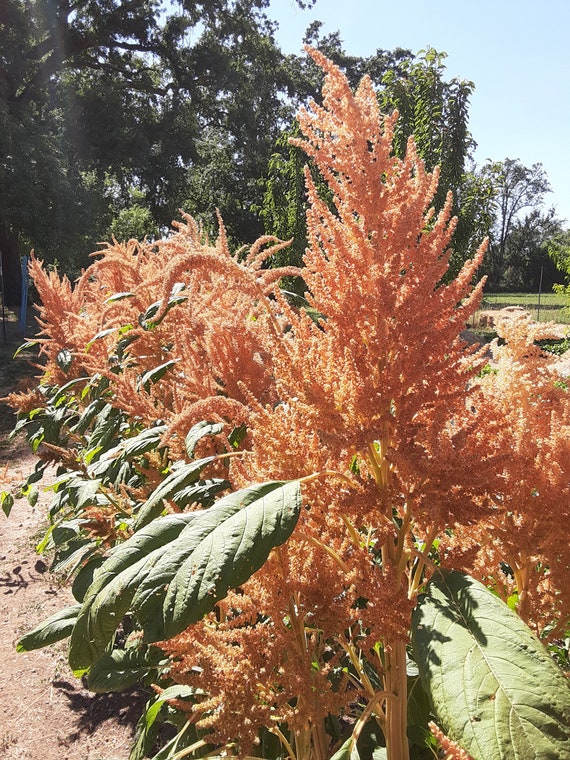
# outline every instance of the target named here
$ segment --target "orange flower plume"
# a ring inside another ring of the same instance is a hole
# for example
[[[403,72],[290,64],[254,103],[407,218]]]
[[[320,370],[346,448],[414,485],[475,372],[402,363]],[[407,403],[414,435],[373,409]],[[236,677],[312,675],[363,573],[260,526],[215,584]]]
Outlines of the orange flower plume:
[[[370,80],[365,78],[353,94],[344,75],[319,52],[308,50],[325,73],[322,105],[312,103],[298,115],[303,137],[295,141],[313,160],[330,189],[330,199],[323,199],[307,171],[309,245],[303,261],[309,311],[292,308],[279,288],[279,279],[298,270],[264,268],[265,260],[286,244],[263,237],[248,252],[230,253],[223,226],[213,246],[188,216],[169,239],[154,244],[113,244],[82,276],[74,289],[32,261],[32,273],[41,297],[40,321],[46,380],[57,386],[76,378],[103,377],[109,385],[108,403],[149,425],[161,420],[167,428],[162,442],[170,460],[187,456],[183,441],[190,427],[201,420],[226,423],[225,433],[207,444],[227,452],[228,430],[244,424],[247,430],[240,457],[226,458],[224,475],[236,488],[271,479],[302,481],[303,510],[291,540],[271,553],[265,565],[202,621],[162,645],[171,658],[171,678],[196,687],[200,696],[191,717],[212,741],[246,756],[264,726],[278,735],[291,756],[323,760],[332,753],[324,728],[326,716],[337,715],[361,728],[360,719],[374,714],[386,737],[388,757],[406,758],[406,647],[415,597],[431,571],[435,546],[441,563],[475,573],[507,598],[516,590],[519,613],[542,632],[564,630],[570,615],[569,550],[560,526],[569,512],[570,406],[567,388],[532,343],[536,336],[528,322],[502,328],[508,345],[495,349],[493,371],[482,373],[488,358],[462,341],[461,332],[477,307],[484,283],[474,284],[485,244],[449,284],[444,283],[456,221],[450,217],[451,197],[437,215],[432,208],[439,172],[427,173],[411,139],[404,160],[393,156],[392,141],[397,114],[383,118]],[[36,401],[34,394],[13,396],[13,405],[29,409]],[[163,366],[166,373],[161,383],[143,383],[148,372]],[[464,757],[439,731],[434,729],[449,757]],[[94,533],[110,527],[92,524],[109,516],[92,513],[89,526]]]

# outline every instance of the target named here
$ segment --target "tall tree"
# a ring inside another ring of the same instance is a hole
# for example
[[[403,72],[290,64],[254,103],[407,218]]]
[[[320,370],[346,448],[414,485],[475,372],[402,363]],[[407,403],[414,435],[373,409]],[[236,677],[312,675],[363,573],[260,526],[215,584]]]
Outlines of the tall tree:
[[[490,289],[497,289],[501,287],[501,279],[506,266],[509,241],[517,224],[522,221],[525,212],[529,223],[539,221],[540,215],[527,216],[532,212],[542,208],[545,195],[550,192],[550,186],[542,164],[536,163],[529,167],[524,166],[518,159],[507,158],[499,162],[489,161],[482,169],[481,175],[489,180],[494,188],[494,221],[491,231],[489,254],[487,260]]]
[[[549,241],[548,248],[548,254],[559,272],[563,273],[565,279],[565,283],[555,285],[555,289],[559,292],[564,292],[568,297],[568,305],[570,308],[570,228],[561,226],[559,230],[555,233]]]
[[[118,194],[127,199],[133,187],[144,194],[157,223],[168,224],[180,200],[184,201],[189,169],[202,166],[210,156],[204,146],[223,133],[227,150],[236,158],[244,157],[242,174],[251,185],[272,137],[267,115],[280,108],[279,88],[286,88],[286,76],[280,69],[282,57],[273,40],[274,27],[263,13],[267,0],[182,0],[175,5],[158,0],[5,0],[0,8],[0,187],[4,201],[0,207],[0,243],[9,300],[17,301],[19,242],[42,249],[57,229],[57,247],[75,244],[88,216],[94,223],[95,186],[98,191],[110,180],[105,197],[111,206]],[[101,209],[100,229],[108,227],[109,215]]]
[[[453,252],[448,276],[454,276],[481,242],[481,216],[486,208],[487,188],[480,182],[475,182],[472,174],[468,170],[469,161],[476,144],[468,128],[469,104],[474,88],[474,82],[456,77],[446,80],[445,54],[429,47],[420,51],[414,59],[405,61],[401,74],[389,70],[383,77],[379,97],[382,109],[387,113],[398,110],[399,118],[396,126],[394,148],[397,156],[404,157],[408,139],[412,134],[419,153],[429,171],[440,166],[440,185],[433,203],[437,211],[442,208],[448,189],[453,191],[453,213],[459,218],[453,241]]]
[[[546,291],[552,290],[553,284],[561,282],[561,273],[548,253],[553,241],[559,238],[562,229],[560,220],[556,216],[553,208],[545,211],[539,208],[534,208],[530,212],[514,221],[506,242],[504,263],[498,284],[502,290],[520,292],[536,292],[541,288]]]

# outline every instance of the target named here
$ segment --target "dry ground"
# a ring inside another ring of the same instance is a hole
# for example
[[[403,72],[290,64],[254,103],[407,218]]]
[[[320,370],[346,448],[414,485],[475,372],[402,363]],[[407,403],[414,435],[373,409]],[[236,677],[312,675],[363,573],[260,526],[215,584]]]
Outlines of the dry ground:
[[[56,584],[48,569],[49,558],[42,558],[35,552],[34,545],[42,534],[49,497],[43,494],[34,509],[24,500],[17,500],[9,518],[0,511],[0,759],[5,760],[127,760],[134,728],[145,700],[143,694],[101,695],[90,694],[72,674],[67,663],[64,643],[30,653],[16,653],[15,644],[19,636],[56,611],[73,602],[69,590]],[[10,489],[16,492],[24,477],[34,469],[35,459],[23,441],[7,441],[7,434],[14,422],[7,407],[0,405],[0,491]],[[6,343],[0,330],[0,398],[10,389],[23,367],[16,370],[6,361],[21,341],[14,323],[8,322]]]

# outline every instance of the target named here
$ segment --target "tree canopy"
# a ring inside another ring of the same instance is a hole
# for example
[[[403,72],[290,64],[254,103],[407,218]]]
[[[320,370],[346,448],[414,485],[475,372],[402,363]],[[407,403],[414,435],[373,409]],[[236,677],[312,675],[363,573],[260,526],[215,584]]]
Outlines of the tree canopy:
[[[539,162],[527,167],[517,159],[506,158],[502,161],[487,161],[480,171],[481,180],[487,182],[492,189],[491,204],[490,244],[485,266],[491,290],[536,291],[542,278],[544,287],[550,288],[560,277],[553,260],[547,255],[551,240],[562,231],[562,222],[557,218],[553,208],[545,208],[545,197],[551,190],[545,170]]]
[[[112,235],[162,235],[182,208],[211,229],[218,208],[233,242],[250,243],[264,231],[296,240],[288,259],[298,263],[305,246],[303,159],[287,140],[295,131],[294,110],[310,98],[319,100],[322,74],[307,55],[284,55],[275,42],[275,24],[268,16],[268,0],[181,0],[175,4],[159,0],[4,0],[0,8],[0,247],[7,303],[18,303],[20,254],[33,248],[48,262],[58,262],[72,274],[87,262],[85,256]],[[469,101],[474,86],[471,81],[446,77],[444,53],[428,48],[418,54],[399,48],[362,57],[348,55],[338,33],[323,35],[320,22],[311,24],[304,41],[325,53],[344,73],[353,88],[366,73],[371,78],[384,113],[398,108],[400,115],[395,136],[395,152],[401,156],[411,134],[428,169],[441,166],[441,187],[452,188],[459,223],[453,240],[452,276],[488,232],[493,232],[489,273],[496,284],[506,263],[506,242],[517,214],[501,233],[499,221],[506,183],[500,177],[536,170],[502,162],[477,170],[471,161],[475,143],[468,126]],[[435,197],[436,210],[442,207],[443,197]],[[531,187],[536,202],[544,196]],[[550,229],[546,223],[532,234]],[[300,8],[314,4],[297,0]]]
[[[265,0],[181,2],[175,6],[156,0],[78,0],[7,0],[0,12],[0,156],[0,186],[3,200],[0,209],[0,243],[10,299],[14,300],[19,241],[25,249],[32,246],[48,257],[75,256],[80,258],[108,228],[113,216],[129,203],[132,188],[142,193],[157,225],[168,225],[182,203],[197,215],[217,204],[239,237],[254,222],[247,212],[254,186],[265,168],[267,152],[275,140],[289,80],[273,36],[274,26],[264,14]],[[212,177],[208,195],[203,192],[209,169],[216,165],[223,173],[224,155],[237,168],[219,184]],[[232,185],[232,199],[226,189]],[[65,248],[75,246],[73,254]]]

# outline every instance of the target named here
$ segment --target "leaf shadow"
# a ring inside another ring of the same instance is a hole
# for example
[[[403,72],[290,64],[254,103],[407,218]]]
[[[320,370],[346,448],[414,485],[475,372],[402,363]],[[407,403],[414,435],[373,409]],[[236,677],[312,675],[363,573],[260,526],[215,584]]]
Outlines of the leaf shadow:
[[[68,741],[75,741],[84,733],[93,733],[101,724],[112,721],[121,726],[127,727],[133,732],[142,713],[149,696],[142,688],[135,688],[121,692],[101,693],[91,693],[66,680],[53,681],[53,688],[57,689],[67,698],[70,708],[76,717],[74,724],[76,729],[68,736]]]
[[[437,625],[426,626],[422,621],[421,612],[421,600],[419,606],[420,611],[415,622],[416,636],[420,644],[425,661],[436,666],[441,666],[442,662],[437,650],[453,639],[447,633],[452,626],[461,626],[471,636],[480,647],[484,648],[488,644],[488,640],[478,621],[476,612],[479,606],[474,594],[473,581],[468,575],[454,571],[441,571],[431,580],[443,596],[429,595],[430,616],[437,621]]]

